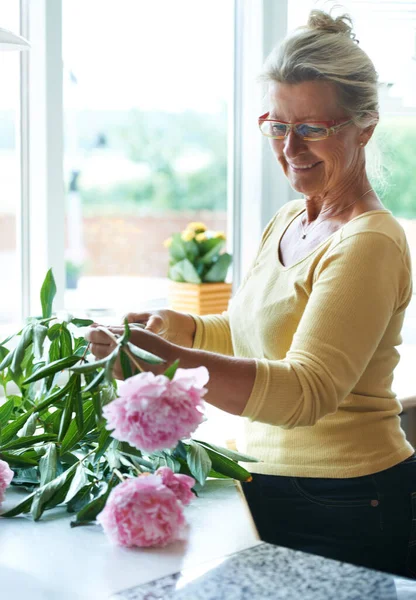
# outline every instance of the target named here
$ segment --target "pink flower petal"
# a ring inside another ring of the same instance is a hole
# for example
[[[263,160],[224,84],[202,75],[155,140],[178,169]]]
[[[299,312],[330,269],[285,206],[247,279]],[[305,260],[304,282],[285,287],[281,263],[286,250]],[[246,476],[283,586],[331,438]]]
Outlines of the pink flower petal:
[[[184,539],[186,534],[182,505],[171,490],[162,483],[161,477],[153,475],[127,479],[111,491],[104,510],[97,517],[105,532],[113,543],[123,546],[136,546],[140,547],[163,546],[175,541]]]

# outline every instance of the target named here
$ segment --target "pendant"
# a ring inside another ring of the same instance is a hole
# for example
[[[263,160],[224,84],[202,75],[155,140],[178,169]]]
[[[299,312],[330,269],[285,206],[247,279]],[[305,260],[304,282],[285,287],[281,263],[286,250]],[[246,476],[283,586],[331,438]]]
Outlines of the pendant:
[[[302,237],[302,239],[305,239],[306,238],[306,234],[303,234]]]

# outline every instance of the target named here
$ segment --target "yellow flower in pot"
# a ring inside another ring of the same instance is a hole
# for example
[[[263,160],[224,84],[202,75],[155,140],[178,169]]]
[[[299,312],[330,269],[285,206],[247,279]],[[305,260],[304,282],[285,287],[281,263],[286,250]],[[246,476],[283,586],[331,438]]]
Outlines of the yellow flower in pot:
[[[232,287],[230,283],[225,283],[226,276],[232,260],[231,255],[223,250],[227,241],[224,232],[218,232],[210,231],[202,222],[190,222],[182,232],[174,234],[163,243],[169,250],[169,267],[168,276],[171,280],[169,296],[170,306],[175,310],[197,314],[212,314],[222,312],[227,309]]]

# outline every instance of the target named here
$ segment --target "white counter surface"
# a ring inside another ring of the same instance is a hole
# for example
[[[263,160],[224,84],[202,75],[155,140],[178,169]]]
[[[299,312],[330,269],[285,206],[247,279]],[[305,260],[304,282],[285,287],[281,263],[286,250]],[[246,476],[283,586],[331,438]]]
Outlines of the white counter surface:
[[[10,519],[0,519],[0,600],[103,600],[120,591],[155,579],[258,544],[257,535],[246,507],[233,481],[210,481],[206,484],[205,491],[184,510],[189,524],[189,536],[187,542],[176,543],[163,549],[129,549],[117,547],[110,544],[100,526],[79,527],[71,529],[69,525],[70,518],[61,508],[46,512],[41,521],[35,523],[26,517],[17,517]],[[8,509],[18,502],[24,494],[9,488],[2,510]]]

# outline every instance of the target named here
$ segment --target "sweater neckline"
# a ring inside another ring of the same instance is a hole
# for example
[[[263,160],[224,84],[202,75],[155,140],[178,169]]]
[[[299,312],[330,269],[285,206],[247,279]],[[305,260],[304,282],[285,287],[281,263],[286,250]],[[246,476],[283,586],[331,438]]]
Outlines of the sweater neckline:
[[[329,241],[337,234],[343,230],[345,226],[363,217],[374,214],[393,214],[387,209],[376,209],[364,212],[358,215],[343,225],[337,230],[331,234],[324,240],[320,243],[312,250],[304,256],[293,263],[285,266],[281,261],[280,256],[280,247],[281,241],[288,228],[299,215],[306,211],[306,208],[302,208],[301,210],[297,211],[293,217],[288,222],[279,235],[277,245],[277,259],[279,267],[283,270],[288,270],[300,264],[311,256],[320,248]]]

